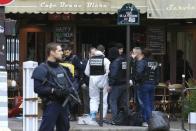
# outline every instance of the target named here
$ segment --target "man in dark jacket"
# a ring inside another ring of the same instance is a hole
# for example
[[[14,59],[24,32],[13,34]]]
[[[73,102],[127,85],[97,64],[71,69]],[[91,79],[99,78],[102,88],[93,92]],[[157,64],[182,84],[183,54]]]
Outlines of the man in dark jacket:
[[[84,70],[83,67],[84,69],[82,62],[77,55],[73,54],[73,47],[72,49],[71,45],[66,45],[68,46],[65,46],[63,50],[64,54],[64,58],[63,59],[64,63],[71,64],[72,64],[72,65],[74,69],[73,70],[75,71],[72,71],[72,69],[69,70],[73,73],[74,78],[74,82],[77,86],[74,87],[78,90],[79,88],[80,76]]]
[[[124,110],[128,111],[127,101],[126,83],[126,62],[125,58],[121,57],[117,48],[115,47],[114,47],[110,49],[109,54],[111,62],[110,66],[109,79],[109,85],[111,89],[110,93],[110,97],[109,99],[111,108],[112,116],[112,120],[115,122],[114,120],[121,108]]]
[[[63,50],[64,56],[62,65],[69,68],[71,73],[72,73],[73,77],[73,81],[74,87],[79,93],[80,90],[81,78],[84,71],[83,63],[82,62],[77,55],[73,54],[73,47],[71,45],[67,45],[65,46],[64,46]],[[78,112],[78,107],[76,105],[72,105],[71,109],[70,110],[71,115],[70,116],[70,120],[72,121],[76,121],[76,115]]]
[[[135,48],[134,47],[133,52],[138,55],[135,56],[136,62],[136,68],[134,78],[136,85],[137,85],[136,90],[137,99],[139,106],[139,111],[142,113],[143,117],[143,126],[148,126],[148,122],[150,118],[151,114],[154,109],[153,100],[154,102],[154,94],[155,86],[158,84],[159,80],[159,72],[158,63],[150,57],[151,55],[150,51],[146,49],[142,51],[142,50],[138,48]]]
[[[71,92],[70,85],[67,78],[67,72],[59,65],[58,61],[62,60],[62,57],[63,53],[60,44],[54,43],[49,43],[46,48],[47,56],[47,62],[44,64],[39,65],[34,71],[32,77],[34,80],[34,90],[42,99],[43,104],[44,104],[42,121],[40,126],[39,131],[54,131],[54,127],[56,126],[56,131],[68,131],[70,127],[69,123],[67,106],[66,104],[64,108],[62,105],[67,97]]]

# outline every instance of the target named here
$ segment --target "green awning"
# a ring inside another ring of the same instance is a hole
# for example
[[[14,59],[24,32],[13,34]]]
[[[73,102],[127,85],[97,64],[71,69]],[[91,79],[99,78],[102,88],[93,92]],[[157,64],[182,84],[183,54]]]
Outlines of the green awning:
[[[148,0],[147,5],[148,9],[147,10],[147,17],[153,19],[181,19],[196,18],[196,0]]]
[[[8,13],[48,13],[52,14],[55,13],[59,14],[62,13],[69,14],[67,13],[76,14],[85,14],[83,13],[90,14],[113,14],[117,13],[117,10],[121,8],[124,4],[128,3],[132,3],[133,4],[139,9],[140,9],[140,13],[145,13],[147,8],[146,5],[146,0],[16,0],[10,5],[5,7],[5,12]]]

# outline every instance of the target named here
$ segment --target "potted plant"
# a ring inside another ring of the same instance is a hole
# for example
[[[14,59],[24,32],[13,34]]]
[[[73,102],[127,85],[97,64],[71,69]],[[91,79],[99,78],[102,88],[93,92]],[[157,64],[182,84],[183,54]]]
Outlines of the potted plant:
[[[186,93],[184,108],[184,117],[187,118],[188,118],[189,113],[190,114],[192,114],[196,113],[196,90],[191,90]],[[196,88],[196,80],[191,79],[187,82],[186,83],[189,89],[190,88]]]

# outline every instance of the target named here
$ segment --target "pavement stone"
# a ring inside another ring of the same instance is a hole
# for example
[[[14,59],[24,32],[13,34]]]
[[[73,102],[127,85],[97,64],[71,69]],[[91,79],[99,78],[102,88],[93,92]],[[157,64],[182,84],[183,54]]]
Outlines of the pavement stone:
[[[102,127],[96,126],[82,125],[78,125],[77,122],[70,122],[71,126],[70,131],[147,131],[149,130],[145,127],[128,126],[119,126],[105,125]],[[20,118],[21,119],[15,118],[9,118],[9,127],[11,130],[12,131],[22,131],[22,119]],[[181,125],[180,121],[170,122],[171,127],[170,131],[184,131],[181,129]],[[186,129],[188,129],[188,125],[186,123]]]

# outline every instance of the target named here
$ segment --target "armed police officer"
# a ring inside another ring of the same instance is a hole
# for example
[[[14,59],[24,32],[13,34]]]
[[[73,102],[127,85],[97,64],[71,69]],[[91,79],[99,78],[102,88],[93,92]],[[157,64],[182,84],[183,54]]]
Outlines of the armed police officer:
[[[118,49],[119,48],[113,47],[109,50],[109,55],[111,60],[109,76],[109,85],[111,89],[110,90],[110,103],[112,115],[112,120],[114,123],[115,125],[115,119],[117,115],[118,112],[123,109],[124,111],[128,111],[128,106],[127,104],[128,100],[126,88],[126,60],[124,57],[120,56],[120,53]]]
[[[103,88],[103,118],[105,118],[107,114],[107,110],[108,106],[107,102],[108,92],[107,88],[108,86],[108,77],[110,61],[106,58],[104,54],[105,50],[103,46],[101,44],[97,49],[94,54],[95,55],[91,57],[88,62],[85,70],[85,74],[90,77],[89,82],[89,87],[90,105],[90,114],[91,122],[90,120],[88,124],[91,125],[97,125],[96,120],[96,114],[98,111],[99,106],[100,102],[99,103],[100,97],[100,88]]]
[[[60,66],[59,65],[59,61],[62,60],[62,56],[63,54],[62,49],[60,44],[56,43],[49,43],[46,47],[47,59],[46,63],[40,64],[34,71],[32,77],[34,80],[34,90],[41,98],[44,105],[42,121],[40,126],[39,131],[54,131],[54,127],[56,126],[56,131],[68,131],[70,127],[69,122],[68,116],[67,105],[63,106],[62,105],[66,99],[69,94],[71,93],[70,86],[68,83],[67,79],[68,75],[67,71]]]
[[[151,52],[147,49],[143,50],[143,51],[139,48],[135,48],[136,54],[138,54],[134,57],[136,57],[136,66],[135,79],[137,86],[137,96],[140,110],[143,116],[143,126],[148,126],[148,122],[150,118],[151,114],[154,109],[154,104],[153,106],[154,100],[154,94],[155,86],[158,84],[159,80],[159,67],[158,62],[151,58]]]

